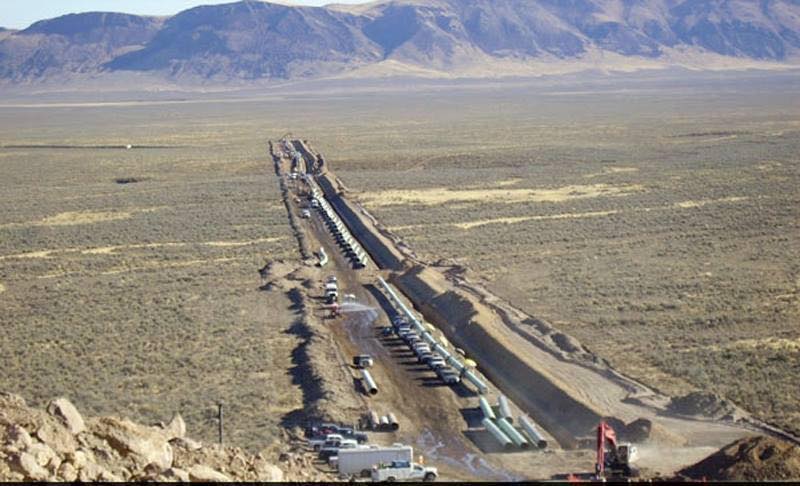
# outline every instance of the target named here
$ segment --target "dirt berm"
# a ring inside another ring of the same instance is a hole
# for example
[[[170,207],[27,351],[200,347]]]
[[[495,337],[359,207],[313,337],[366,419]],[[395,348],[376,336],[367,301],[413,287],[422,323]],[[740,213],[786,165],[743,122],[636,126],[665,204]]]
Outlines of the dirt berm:
[[[328,201],[347,225],[352,233],[362,244],[365,249],[380,268],[398,271],[403,269],[404,256],[396,249],[392,242],[382,235],[358,210],[354,205],[340,194],[334,180],[331,175],[326,173],[316,177],[317,182],[324,193]]]
[[[438,326],[452,343],[462,348],[471,356],[479,357],[479,369],[511,398],[552,434],[563,448],[577,447],[580,439],[591,435],[598,422],[602,419],[602,414],[577,398],[570,391],[569,387],[555,379],[544,370],[538,368],[531,358],[518,351],[520,347],[515,344],[515,335],[509,332],[497,316],[473,296],[452,286],[441,273],[418,264],[406,272],[393,274],[390,281],[409,297],[426,318]]]
[[[699,462],[682,470],[678,474],[680,478],[716,480],[749,481],[763,481],[796,480],[800,479],[800,447],[785,441],[774,438],[761,436],[740,439],[730,444]]]

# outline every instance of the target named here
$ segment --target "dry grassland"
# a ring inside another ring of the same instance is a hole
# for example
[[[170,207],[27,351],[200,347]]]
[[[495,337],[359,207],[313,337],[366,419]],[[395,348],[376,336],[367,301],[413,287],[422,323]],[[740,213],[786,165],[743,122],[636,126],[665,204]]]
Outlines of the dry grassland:
[[[699,388],[720,392],[762,417],[800,433],[800,348],[800,97],[793,77],[751,74],[700,76],[688,82],[684,73],[666,83],[655,75],[594,81],[562,78],[484,86],[434,87],[414,93],[382,85],[355,93],[334,85],[302,86],[300,92],[249,93],[245,101],[92,105],[0,110],[0,143],[19,147],[0,149],[0,336],[0,388],[19,393],[34,403],[64,392],[90,415],[120,413],[141,420],[162,420],[181,410],[192,430],[213,439],[215,402],[229,403],[229,440],[255,449],[277,438],[281,421],[304,404],[293,355],[301,339],[287,331],[294,317],[288,299],[260,292],[257,271],[267,260],[297,256],[275,179],[266,163],[265,140],[292,131],[322,151],[345,183],[383,223],[395,230],[423,259],[446,259],[470,267],[467,274],[518,306],[572,334],[623,371],[671,394]],[[49,144],[129,144],[167,147],[127,150],[31,148]],[[118,184],[129,177],[141,182]]]

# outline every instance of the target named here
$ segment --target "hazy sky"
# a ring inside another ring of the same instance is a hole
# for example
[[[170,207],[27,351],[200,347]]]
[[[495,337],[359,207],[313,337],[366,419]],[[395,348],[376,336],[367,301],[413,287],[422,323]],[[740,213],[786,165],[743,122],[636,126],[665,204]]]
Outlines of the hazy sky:
[[[138,14],[169,15],[194,6],[208,4],[230,3],[230,0],[207,0],[203,1],[191,0],[0,0],[0,26],[10,28],[25,28],[35,21],[54,17],[65,14],[92,11],[112,11]],[[330,3],[365,3],[364,0],[285,0],[280,3],[291,3],[307,5],[322,5]]]

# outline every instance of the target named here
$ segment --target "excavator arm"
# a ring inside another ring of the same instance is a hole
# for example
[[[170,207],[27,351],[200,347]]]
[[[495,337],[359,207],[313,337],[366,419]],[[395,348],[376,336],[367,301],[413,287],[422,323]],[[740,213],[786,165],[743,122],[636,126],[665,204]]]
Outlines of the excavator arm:
[[[597,428],[597,454],[595,467],[595,471],[598,478],[605,478],[605,471],[607,462],[617,463],[617,450],[618,446],[616,434],[612,427],[604,421],[601,421]],[[608,461],[607,453],[611,455],[611,461]]]

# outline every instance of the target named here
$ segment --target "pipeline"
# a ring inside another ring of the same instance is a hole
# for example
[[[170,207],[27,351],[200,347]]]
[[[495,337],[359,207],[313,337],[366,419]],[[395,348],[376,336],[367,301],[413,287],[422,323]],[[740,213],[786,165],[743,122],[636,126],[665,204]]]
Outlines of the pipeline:
[[[530,439],[532,443],[536,444],[539,448],[543,449],[547,447],[547,442],[538,431],[535,427],[532,421],[526,416],[520,416],[519,419],[520,424],[523,430]]]
[[[454,356],[450,355],[446,358],[446,363],[451,366],[460,374],[464,372],[465,368],[464,365],[459,362]]]
[[[513,446],[513,442],[488,418],[483,418],[482,424],[494,437],[505,449],[509,449]]]
[[[396,293],[385,280],[381,277],[379,277],[378,280],[381,285],[384,289],[390,296],[392,300],[403,312],[408,318],[416,329],[420,331],[424,331],[424,328],[414,315],[406,306],[400,299]]]
[[[510,408],[509,403],[507,399],[504,395],[500,395],[498,399],[498,410],[500,417],[506,419],[509,423],[513,423],[513,419]]]
[[[500,418],[496,422],[499,428],[511,439],[514,444],[523,449],[529,448],[530,444],[526,438],[521,434],[504,418]]]
[[[390,412],[387,417],[388,417],[390,428],[394,431],[399,430],[399,423],[395,415],[395,414]]]
[[[371,375],[366,369],[362,369],[363,380],[365,385],[365,388],[369,394],[374,395],[378,394],[378,388],[374,380]]]
[[[380,419],[378,415],[375,411],[369,411],[369,423],[372,429],[374,430],[378,430],[380,425]]]
[[[437,343],[433,345],[433,350],[439,354],[446,362],[450,357],[451,359],[451,354],[446,350],[442,344],[438,343]]]
[[[470,370],[465,370],[463,374],[463,378],[473,384],[477,389],[478,393],[482,395],[487,393],[488,389],[486,385]]]
[[[483,412],[484,418],[487,418],[491,420],[496,420],[496,417],[488,401],[485,397],[481,396],[479,399],[479,406],[482,412]]]

